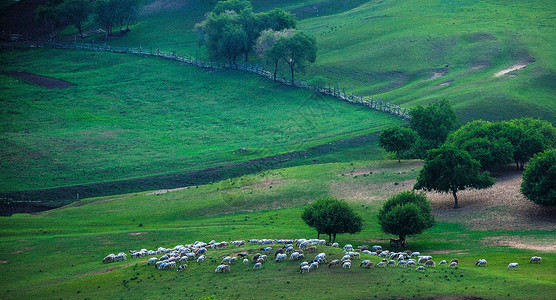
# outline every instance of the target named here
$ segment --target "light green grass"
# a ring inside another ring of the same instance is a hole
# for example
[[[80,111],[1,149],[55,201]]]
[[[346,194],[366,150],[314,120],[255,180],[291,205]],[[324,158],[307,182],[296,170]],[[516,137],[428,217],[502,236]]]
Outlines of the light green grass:
[[[529,298],[550,299],[556,290],[555,253],[514,249],[485,242],[490,238],[498,236],[527,236],[531,241],[552,239],[553,232],[540,230],[520,231],[475,231],[465,227],[456,220],[443,220],[422,235],[409,238],[410,249],[431,254],[436,262],[459,257],[460,267],[455,270],[438,267],[421,274],[412,269],[389,268],[365,270],[358,268],[360,260],[355,260],[351,270],[321,268],[309,274],[298,274],[298,262],[277,263],[270,261],[259,271],[252,271],[252,265],[233,264],[231,274],[215,274],[213,270],[224,256],[242,251],[258,252],[259,246],[250,246],[209,252],[207,262],[200,264],[189,262],[189,269],[181,273],[156,270],[141,259],[102,265],[101,260],[107,254],[131,249],[171,247],[196,241],[226,241],[255,238],[314,238],[316,233],[302,222],[300,215],[304,205],[323,195],[342,196],[364,217],[364,231],[355,235],[338,235],[339,244],[377,244],[387,247],[389,235],[381,233],[377,221],[377,210],[391,193],[395,183],[414,179],[419,169],[417,161],[342,163],[294,167],[256,174],[195,188],[158,195],[137,194],[83,200],[79,203],[52,211],[33,215],[22,214],[0,218],[0,261],[0,279],[5,283],[0,290],[3,299],[39,297],[44,298],[108,298],[115,294],[124,298],[199,297],[215,296],[219,298],[277,298],[306,297],[309,285],[314,298],[385,298],[398,297],[475,296],[487,298],[525,299]],[[344,254],[337,249],[319,247],[318,252],[324,251],[330,259],[338,259]],[[364,185],[371,188],[364,200],[346,192],[356,191]],[[528,258],[534,255],[543,256],[543,263],[536,265],[528,264]],[[345,174],[355,170],[373,170],[372,174],[354,176]],[[487,268],[476,268],[473,263],[480,258],[488,259]],[[520,262],[519,271],[506,271],[508,262]],[[379,259],[363,255],[360,259],[370,259],[376,263]]]
[[[387,1],[344,1],[341,8],[332,1],[253,1],[256,11],[262,11],[278,7],[300,14],[299,28],[316,36],[319,47],[317,62],[297,78],[315,79],[336,84],[350,92],[353,88],[357,94],[368,95],[372,94],[409,107],[445,98],[452,104],[463,121],[476,119],[501,120],[527,116],[538,117],[555,122],[556,108],[555,103],[556,59],[550,41],[556,40],[553,2],[549,0],[535,1],[500,0],[486,1],[467,0],[461,1],[436,0],[412,1],[393,0]],[[160,48],[207,59],[205,49],[197,46],[193,27],[210,8],[196,1],[191,1],[185,6],[173,10],[156,12],[143,16],[127,37],[111,40],[116,44]],[[526,69],[498,78],[492,76],[497,72],[523,61],[534,61]],[[440,77],[432,79],[435,73],[443,73]],[[282,72],[288,76],[285,67]]]
[[[400,119],[365,108],[351,105],[307,91],[283,86],[251,74],[227,70],[208,71],[166,60],[119,54],[50,50],[1,53],[5,70],[23,71],[62,79],[75,83],[75,87],[59,90],[50,90],[1,74],[2,93],[0,115],[2,119],[0,152],[2,156],[2,166],[0,191],[34,189],[109,181],[195,170],[298,150],[340,139],[376,132],[389,125],[402,123]],[[237,152],[244,147],[248,152]]]

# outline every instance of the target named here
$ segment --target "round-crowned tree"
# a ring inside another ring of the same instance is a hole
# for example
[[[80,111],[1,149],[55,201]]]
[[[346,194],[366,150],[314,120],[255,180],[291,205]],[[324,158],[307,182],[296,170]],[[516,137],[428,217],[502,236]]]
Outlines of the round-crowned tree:
[[[544,205],[556,205],[556,149],[548,150],[537,155],[532,159],[522,175],[523,181],[521,185],[521,192],[530,200],[537,204]]]
[[[398,236],[400,241],[399,246],[403,245],[407,236],[419,234],[431,227],[435,224],[434,216],[431,209],[430,204],[426,197],[423,193],[417,193],[414,191],[405,191],[394,196],[385,202],[378,215],[378,222],[382,229],[386,233],[393,234]]]
[[[329,237],[329,242],[334,242],[337,234],[348,233],[353,234],[362,230],[362,218],[354,211],[350,208],[348,204],[344,201],[333,198],[324,198],[318,200],[306,208],[302,214],[302,219],[311,227],[315,228],[320,238],[320,234],[327,234]]]
[[[386,151],[395,153],[398,159],[398,163],[400,163],[401,155],[405,152],[412,148],[416,141],[418,137],[416,132],[410,128],[398,127],[393,127],[383,131],[378,137],[379,146],[385,149]]]

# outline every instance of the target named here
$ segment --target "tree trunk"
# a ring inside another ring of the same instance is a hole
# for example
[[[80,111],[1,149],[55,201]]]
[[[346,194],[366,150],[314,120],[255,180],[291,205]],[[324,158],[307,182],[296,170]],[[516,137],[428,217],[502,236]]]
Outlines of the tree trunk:
[[[332,234],[328,234],[329,236],[329,242],[333,241],[332,240]]]
[[[402,249],[402,246],[405,242],[405,236],[399,236],[398,248],[399,250]]]
[[[456,190],[454,189],[453,188],[452,192],[455,202],[454,208],[456,209],[459,208],[458,203],[458,199],[456,194]]]
[[[294,85],[294,65],[293,61],[290,65],[291,77],[291,84]]]
[[[276,81],[277,71],[279,60],[276,60],[275,63],[274,76],[273,80]]]
[[[332,243],[334,243],[336,238],[336,232],[335,234],[334,232],[333,237]]]
[[[320,239],[320,232],[318,232],[317,238]]]
[[[401,155],[399,152],[397,156],[398,156],[398,163],[401,163]]]

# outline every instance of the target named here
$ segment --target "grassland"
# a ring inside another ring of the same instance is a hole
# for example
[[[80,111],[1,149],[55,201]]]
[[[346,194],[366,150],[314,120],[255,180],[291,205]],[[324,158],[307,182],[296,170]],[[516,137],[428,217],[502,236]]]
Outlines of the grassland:
[[[309,92],[282,86],[253,75],[232,71],[207,71],[165,60],[114,54],[50,50],[1,53],[5,71],[23,71],[58,78],[77,84],[72,88],[50,90],[1,74],[2,93],[0,114],[2,121],[0,153],[2,157],[2,166],[0,191],[15,191],[111,181],[201,169],[304,149],[337,140],[376,132],[390,124],[401,124],[400,120],[385,114],[354,106]]]
[[[556,60],[549,41],[556,39],[554,31],[553,4],[550,0],[532,1],[477,1],[473,0],[457,1],[426,0],[413,2],[399,0],[383,1],[353,1],[342,1],[341,7],[334,1],[253,1],[256,10],[260,11],[279,6],[296,14],[300,17],[299,28],[316,36],[319,47],[317,62],[307,68],[303,78],[314,81],[329,82],[364,95],[373,94],[410,107],[445,98],[453,105],[463,121],[478,119],[497,120],[509,119],[526,115],[555,122],[556,108],[554,99],[556,76]],[[110,42],[119,45],[139,45],[176,51],[183,54],[195,55],[206,59],[206,50],[198,47],[192,28],[210,8],[200,1],[191,1],[184,5],[177,5],[178,1],[158,0],[151,3],[151,9],[145,10],[139,22],[127,36],[114,39]],[[498,77],[493,74],[520,63],[528,64],[526,68]]]
[[[443,216],[438,204],[451,201],[449,194],[432,202],[438,224],[422,235],[409,239],[410,249],[431,254],[436,261],[459,258],[461,267],[452,270],[440,267],[428,269],[422,274],[412,269],[394,268],[365,270],[358,268],[358,259],[351,270],[321,268],[308,274],[298,274],[298,262],[266,263],[261,271],[252,271],[252,265],[233,265],[230,274],[214,274],[214,268],[224,256],[246,250],[255,253],[261,246],[249,246],[209,252],[207,262],[199,264],[190,261],[188,270],[181,272],[156,270],[143,259],[107,264],[101,264],[102,258],[109,253],[145,248],[169,247],[196,241],[249,239],[254,238],[286,238],[315,237],[314,231],[305,225],[299,217],[304,205],[325,194],[345,198],[364,218],[364,231],[355,235],[339,235],[340,244],[379,244],[386,247],[390,236],[381,233],[377,223],[377,211],[385,199],[397,191],[411,187],[420,168],[419,161],[361,161],[357,162],[301,166],[264,172],[199,187],[157,194],[141,193],[83,200],[67,207],[32,215],[22,214],[0,218],[0,278],[3,283],[0,293],[5,300],[35,297],[48,298],[148,298],[171,297],[259,298],[304,297],[330,298],[455,297],[471,296],[488,298],[535,299],[550,299],[556,291],[556,279],[554,269],[555,251],[532,249],[534,245],[552,245],[555,241],[553,220],[543,229],[524,226],[507,229],[481,229],[452,216]],[[518,249],[496,242],[502,238],[525,242],[530,248]],[[320,247],[332,260],[344,254],[337,249]],[[485,257],[489,263],[486,268],[474,267],[474,261]],[[534,255],[543,256],[542,264],[529,264],[528,258]],[[495,205],[486,204],[475,211],[490,212],[497,209]],[[508,262],[520,262],[518,271],[507,271]],[[470,205],[466,193],[461,193],[462,210]],[[496,194],[486,191],[482,194],[496,199]],[[361,257],[377,262],[377,257]],[[533,222],[536,216],[528,216]]]

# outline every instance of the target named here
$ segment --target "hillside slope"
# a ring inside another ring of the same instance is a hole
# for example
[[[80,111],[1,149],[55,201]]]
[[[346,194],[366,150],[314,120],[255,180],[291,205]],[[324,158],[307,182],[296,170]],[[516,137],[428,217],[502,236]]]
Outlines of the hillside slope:
[[[461,1],[435,0],[407,1],[398,0],[376,1],[347,1],[340,7],[333,1],[300,1],[296,0],[256,1],[252,2],[257,11],[279,6],[301,17],[298,27],[316,36],[319,46],[317,62],[308,68],[303,77],[332,83],[364,95],[374,94],[409,107],[445,98],[453,105],[463,121],[475,119],[499,120],[520,117],[524,115],[556,121],[556,56],[550,47],[556,36],[553,0],[515,1],[492,0],[488,1],[465,0]],[[120,45],[138,45],[172,50],[206,58],[205,49],[197,46],[193,27],[211,7],[202,1],[188,1],[156,0],[144,6],[140,21],[126,37],[116,38],[110,42]],[[499,71],[521,67],[526,68],[495,76]]]

